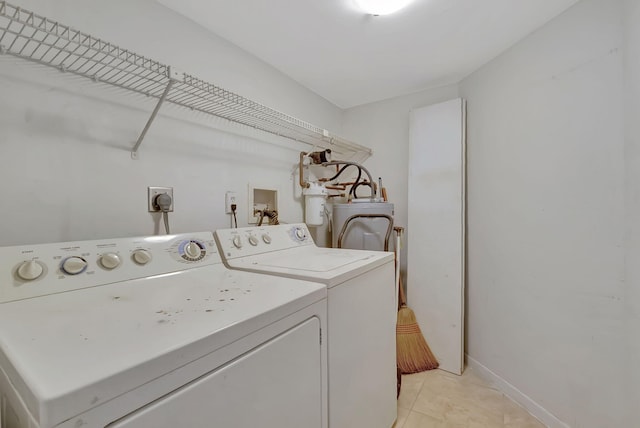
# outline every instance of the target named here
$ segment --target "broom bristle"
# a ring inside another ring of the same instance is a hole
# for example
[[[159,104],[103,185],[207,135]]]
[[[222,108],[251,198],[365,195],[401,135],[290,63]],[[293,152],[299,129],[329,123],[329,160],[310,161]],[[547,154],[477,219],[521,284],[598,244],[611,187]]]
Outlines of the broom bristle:
[[[414,312],[406,306],[402,306],[398,312],[396,333],[397,349],[397,364],[403,374],[407,374],[430,370],[437,368],[439,364],[429,347],[421,332],[420,328],[417,323]]]

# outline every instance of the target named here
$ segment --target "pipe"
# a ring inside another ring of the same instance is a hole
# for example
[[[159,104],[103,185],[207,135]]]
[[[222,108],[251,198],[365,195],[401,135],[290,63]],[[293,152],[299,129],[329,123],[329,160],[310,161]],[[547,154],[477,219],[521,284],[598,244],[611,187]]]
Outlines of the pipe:
[[[335,190],[346,190],[346,186],[351,186],[356,184],[356,182],[343,182],[345,183],[339,182],[341,183],[336,183],[332,185],[325,185],[325,188]],[[321,182],[326,182],[326,180],[318,180]],[[368,182],[364,181],[363,184]]]
[[[299,169],[299,180],[300,186],[304,189],[310,187],[310,184],[303,179],[303,161],[306,154],[305,152],[300,152]]]
[[[373,180],[371,175],[369,171],[363,166],[359,164],[354,162],[340,161],[333,161],[331,162],[327,162],[322,164],[323,166],[336,165],[353,165],[358,167],[362,169],[368,177],[369,179],[369,183],[373,183]],[[371,185],[371,198],[372,202],[375,201],[376,197],[376,192],[374,186],[375,185]]]

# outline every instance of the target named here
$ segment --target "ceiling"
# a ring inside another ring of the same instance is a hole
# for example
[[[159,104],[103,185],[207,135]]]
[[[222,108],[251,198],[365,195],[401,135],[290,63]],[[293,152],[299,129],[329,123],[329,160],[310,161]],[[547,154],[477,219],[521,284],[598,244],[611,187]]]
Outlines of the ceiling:
[[[417,0],[407,8],[391,15],[374,17],[357,10],[352,0],[159,0],[162,4],[189,18],[266,62],[341,108],[347,108],[421,90],[458,82],[579,0]]]

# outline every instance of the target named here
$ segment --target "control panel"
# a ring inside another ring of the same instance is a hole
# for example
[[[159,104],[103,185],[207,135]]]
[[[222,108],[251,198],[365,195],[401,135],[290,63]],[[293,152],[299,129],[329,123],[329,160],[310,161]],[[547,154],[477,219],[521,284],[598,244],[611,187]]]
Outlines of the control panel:
[[[6,247],[0,247],[0,303],[86,288],[179,271],[220,262],[212,232],[201,232],[186,234],[98,240]]]
[[[221,229],[216,231],[215,235],[220,251],[224,254],[225,258],[230,259],[237,257],[242,257],[287,249],[304,245],[315,245],[307,227],[304,223],[299,224],[286,224],[270,226],[252,227],[229,229]]]

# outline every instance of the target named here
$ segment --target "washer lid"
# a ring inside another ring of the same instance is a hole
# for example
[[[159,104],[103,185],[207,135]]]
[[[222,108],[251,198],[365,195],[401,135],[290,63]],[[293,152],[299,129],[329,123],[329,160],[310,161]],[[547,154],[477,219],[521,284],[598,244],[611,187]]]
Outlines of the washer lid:
[[[227,260],[227,264],[233,268],[294,278],[323,283],[330,287],[337,285],[383,264],[392,262],[394,258],[393,253],[389,252],[355,250],[317,247],[314,244],[272,252]]]
[[[55,425],[227,345],[244,336],[326,297],[326,288],[319,284],[228,270],[219,264],[186,271],[65,293],[0,304],[0,365],[18,390],[35,418],[44,426]]]

